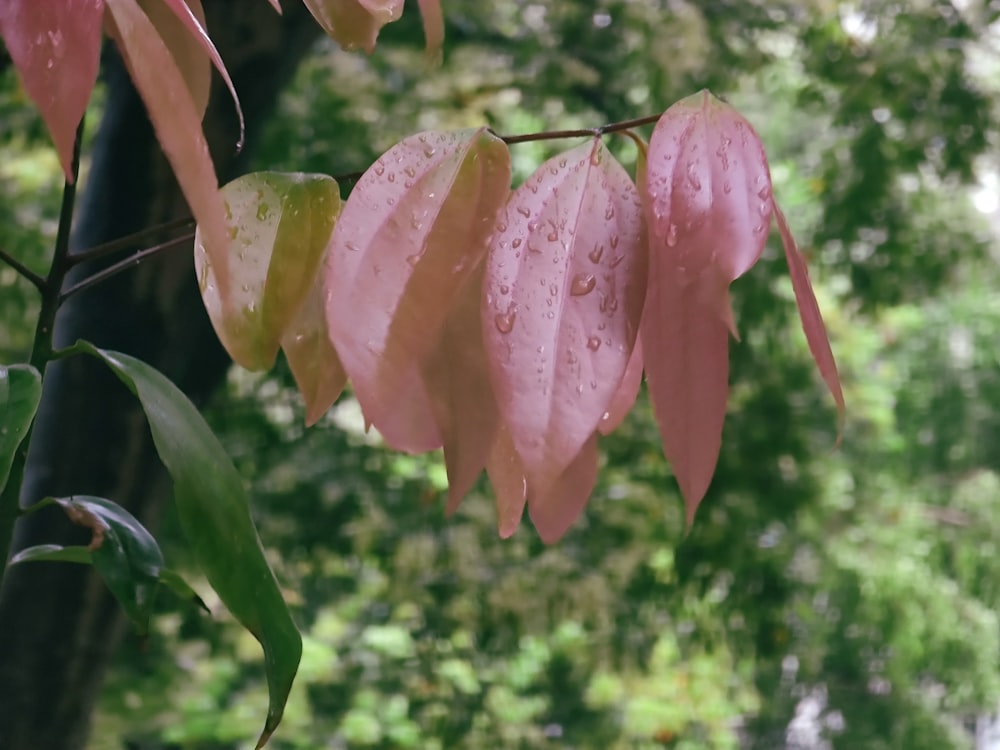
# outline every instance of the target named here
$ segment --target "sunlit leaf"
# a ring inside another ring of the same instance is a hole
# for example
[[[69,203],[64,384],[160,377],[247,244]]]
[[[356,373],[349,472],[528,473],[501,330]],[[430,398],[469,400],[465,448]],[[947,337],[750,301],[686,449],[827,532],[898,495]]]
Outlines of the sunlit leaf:
[[[441,55],[441,48],[443,44],[445,33],[444,20],[440,0],[417,0],[421,13],[428,56],[432,59],[439,60]]]
[[[782,240],[802,325],[812,355],[837,405],[842,426],[846,407],[837,367],[830,345],[825,325],[810,282],[806,262],[794,239],[780,208],[775,204],[774,213]]]
[[[54,142],[67,181],[73,182],[72,163],[76,130],[83,116],[98,74],[104,0],[3,0],[0,4],[0,34],[11,58],[21,75],[25,90],[38,107]]]
[[[402,0],[303,0],[306,6],[327,34],[337,41],[344,49],[351,50],[361,48],[371,54],[375,46],[379,31],[383,26],[399,17],[403,4]]]
[[[235,362],[250,370],[268,369],[272,366],[283,336],[298,314],[317,276],[323,255],[341,207],[338,184],[326,175],[259,172],[239,177],[222,188],[228,224],[228,277],[216,273],[215,261],[205,250],[200,224],[195,237],[195,261],[201,292],[212,323],[221,341]],[[225,308],[219,292],[224,287],[229,289],[231,305]]]
[[[37,370],[28,365],[0,366],[0,493],[5,489],[9,477],[15,453],[25,437],[34,418],[41,395],[41,378]]]
[[[266,560],[251,516],[241,476],[196,408],[167,378],[150,366],[126,354],[101,350],[81,341],[76,347],[103,360],[139,399],[148,418],[156,450],[174,481],[174,495],[184,533],[206,578],[235,617],[259,640],[263,648],[270,696],[268,713],[258,747],[263,746],[279,723],[301,656],[301,639]]]
[[[201,127],[201,117],[183,76],[173,57],[150,20],[142,11],[135,0],[107,0],[110,30],[133,80],[145,104],[159,141],[174,170],[181,188],[199,226],[203,241],[218,276],[227,279],[228,245],[223,200],[219,192],[214,166]],[[225,288],[221,292],[227,304],[229,289]]]
[[[332,234],[325,272],[328,328],[368,422],[377,427],[391,447],[416,453],[439,447],[442,443],[420,370],[438,345],[442,329],[458,295],[486,254],[486,241],[498,211],[509,193],[510,159],[505,143],[483,129],[453,133],[424,133],[407,138],[377,160],[356,185]]]
[[[429,359],[424,374],[436,421],[440,428],[449,483],[447,510],[452,513],[475,483],[487,463],[498,427],[499,415],[490,379],[481,323],[481,299],[485,264],[481,263],[477,272],[467,283],[445,322],[438,346]]]
[[[530,496],[544,496],[596,431],[620,384],[635,343],[644,296],[646,263],[639,198],[632,180],[597,138],[544,163],[512,196],[491,243],[485,286],[483,326],[499,408],[524,466]]]
[[[649,236],[650,272],[642,329],[646,376],[665,449],[684,495],[689,521],[706,492],[717,462],[728,395],[728,331],[736,334],[729,298],[728,285],[756,262],[764,248],[771,212],[771,181],[763,146],[753,129],[737,112],[704,91],[674,104],[659,120],[650,141],[643,197]]]
[[[330,342],[322,296],[322,277],[317,275],[303,305],[282,336],[281,345],[306,407],[306,425],[311,426],[327,412],[346,386],[347,376],[336,352]]]

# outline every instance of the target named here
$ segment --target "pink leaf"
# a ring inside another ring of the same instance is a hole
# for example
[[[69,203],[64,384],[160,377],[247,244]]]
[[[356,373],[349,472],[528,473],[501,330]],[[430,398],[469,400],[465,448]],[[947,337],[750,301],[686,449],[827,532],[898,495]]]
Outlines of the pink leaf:
[[[597,138],[545,163],[511,198],[490,247],[483,312],[483,325],[498,403],[527,475],[529,492],[544,496],[594,433],[618,389],[634,345],[643,301],[646,265],[638,192],[622,168]]]
[[[524,469],[509,432],[505,426],[501,424],[490,452],[487,463],[487,471],[491,484],[494,488],[499,537],[506,539],[513,535],[519,526],[527,499],[527,483],[524,476]]]
[[[174,7],[178,0],[140,0],[140,6],[157,30],[173,57],[184,78],[198,113],[203,117],[209,100],[211,84],[211,61],[199,41],[191,32],[184,18],[178,15]],[[179,0],[180,4],[189,9],[195,16],[198,23],[203,27],[205,22],[204,13],[200,0],[192,0],[185,6],[185,0]]]
[[[427,54],[431,59],[440,60],[441,50],[444,40],[445,33],[444,20],[440,0],[418,0],[423,23]]]
[[[206,31],[204,14],[200,0],[144,0],[144,7],[151,8],[160,2],[165,3],[192,38],[208,57],[219,73],[227,87],[233,100],[239,121],[239,130],[240,134],[237,151],[241,150],[244,138],[245,128],[244,118],[239,99],[228,71],[221,57]],[[169,47],[175,50],[173,57],[188,79],[187,69],[194,64],[185,52],[184,48],[171,46],[170,41],[165,37]],[[200,112],[204,113],[208,98],[208,91],[204,91],[204,105],[198,97],[202,95],[199,89],[191,89],[196,104],[200,104]],[[163,30],[153,17],[154,23],[162,34]]]
[[[236,363],[250,370],[262,370],[271,367],[285,331],[296,317],[322,265],[322,259],[341,207],[338,184],[326,175],[294,173],[258,172],[239,177],[222,188],[229,228],[227,239],[228,263],[224,274],[216,271],[215,259],[207,254],[203,244],[202,225],[197,226],[195,244],[195,264],[205,305],[220,340]],[[224,306],[220,292],[223,288],[230,290],[230,305]]]
[[[219,191],[213,163],[201,127],[200,117],[183,77],[172,56],[152,24],[134,0],[107,0],[111,31],[133,80],[145,104],[159,141],[176,174],[178,181],[201,231],[204,245],[220,278],[228,278],[228,242],[223,200]],[[228,304],[230,290],[225,286],[221,290],[223,300]]]
[[[402,6],[401,0],[389,0],[382,2],[374,0],[303,0],[306,6],[327,34],[334,39],[346,50],[363,49],[370,54],[374,49],[379,31],[387,23],[398,17],[395,6]],[[369,11],[368,5],[376,6],[376,12]]]
[[[0,5],[0,34],[14,63],[21,75],[26,92],[38,107],[54,142],[67,181],[73,182],[72,163],[76,130],[83,116],[97,77],[101,42],[101,27],[104,5],[103,0],[1,0]]]
[[[306,427],[313,425],[327,412],[346,386],[347,376],[337,354],[329,340],[322,296],[322,278],[317,276],[300,310],[282,335],[281,344],[306,407]]]
[[[454,512],[462,499],[472,487],[486,465],[498,429],[499,419],[495,398],[490,381],[480,315],[484,268],[481,262],[477,273],[469,280],[452,309],[443,328],[437,349],[429,359],[424,374],[437,423],[440,427],[449,482],[447,513]]]
[[[597,477],[599,457],[596,432],[584,444],[577,455],[545,493],[534,493],[529,489],[528,504],[530,517],[544,543],[551,544],[559,540],[582,513],[593,490]]]
[[[403,12],[404,0],[358,0],[363,7],[377,20],[382,22],[383,25],[393,22],[399,19]]]
[[[279,0],[268,0],[268,1],[278,14],[281,15],[282,11]]]
[[[598,426],[598,431],[603,435],[608,435],[620,426],[633,406],[638,396],[642,381],[644,363],[641,337],[636,342],[620,384]]]
[[[775,204],[774,213],[782,240],[802,325],[812,355],[837,405],[842,429],[846,406],[836,363],[830,345],[825,325],[809,279],[808,268],[780,208]]]
[[[425,387],[421,385],[421,369],[437,347],[445,322],[465,283],[474,274],[486,252],[486,241],[496,214],[509,193],[510,169],[509,153],[502,141],[483,129],[452,134],[426,133],[407,138],[381,157],[358,182],[347,203],[331,239],[326,271],[327,315],[331,338],[343,361],[365,415],[395,449],[418,452],[441,446],[441,436],[433,420],[424,418],[431,410]]]
[[[770,175],[763,146],[753,129],[737,112],[705,91],[674,104],[660,119],[650,140],[644,198],[649,240],[650,270],[642,331],[646,376],[667,455],[680,484],[690,520],[709,486],[717,461],[728,396],[728,330],[737,335],[727,291],[730,282],[748,270],[760,256],[766,242],[772,208]]]

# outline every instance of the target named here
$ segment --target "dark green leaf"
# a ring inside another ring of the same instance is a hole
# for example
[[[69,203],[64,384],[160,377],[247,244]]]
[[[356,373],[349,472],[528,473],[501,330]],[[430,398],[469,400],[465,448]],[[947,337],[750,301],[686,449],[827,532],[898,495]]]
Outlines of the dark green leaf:
[[[10,565],[26,562],[49,561],[57,561],[87,564],[92,564],[92,554],[89,548],[82,546],[64,546],[52,544],[45,544],[31,547],[22,550],[13,556],[10,561]]]
[[[190,585],[175,571],[168,569],[161,570],[159,579],[161,583],[181,599],[192,603],[205,611],[210,613],[210,609]]]
[[[101,350],[82,341],[77,348],[102,359],[138,397],[148,417],[155,446],[174,482],[175,497],[184,532],[206,577],[233,615],[259,640],[263,648],[270,696],[268,715],[257,747],[263,747],[279,722],[301,657],[302,641],[267,562],[248,508],[248,501],[240,475],[195,406],[160,372],[135,358],[120,353]]]
[[[6,485],[15,452],[28,431],[38,405],[41,393],[41,377],[35,369],[27,365],[14,365],[12,366],[0,366],[0,492]]]

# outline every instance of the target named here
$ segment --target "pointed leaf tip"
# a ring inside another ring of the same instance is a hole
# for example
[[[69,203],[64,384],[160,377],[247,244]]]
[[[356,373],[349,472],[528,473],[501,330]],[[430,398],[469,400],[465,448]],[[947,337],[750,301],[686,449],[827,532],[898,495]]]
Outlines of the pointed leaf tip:
[[[528,492],[529,514],[543,542],[549,545],[559,541],[583,512],[596,483],[599,460],[597,433],[593,433],[577,455],[556,481],[545,493],[533,493],[530,486]]]
[[[13,62],[21,76],[26,92],[38,108],[55,145],[66,181],[72,183],[74,179],[72,165],[76,131],[82,119],[98,74],[104,4],[102,0],[84,0],[56,3],[33,0],[3,0],[0,4],[0,34]]]
[[[326,33],[346,50],[363,49],[370,54],[374,49],[379,32],[383,26],[397,19],[402,12],[403,0],[304,0],[305,5]]]
[[[813,358],[837,405],[839,426],[837,443],[839,443],[843,434],[846,406],[837,366],[830,344],[825,324],[809,278],[808,268],[804,257],[798,247],[783,213],[775,202],[774,214],[783,244],[802,326]]]

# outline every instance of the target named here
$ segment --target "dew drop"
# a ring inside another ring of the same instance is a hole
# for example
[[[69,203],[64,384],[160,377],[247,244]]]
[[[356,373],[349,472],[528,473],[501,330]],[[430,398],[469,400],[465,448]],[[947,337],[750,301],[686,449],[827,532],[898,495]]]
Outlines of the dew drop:
[[[603,255],[605,249],[604,245],[597,245],[587,254],[590,261],[596,264],[600,262]]]
[[[596,277],[592,274],[577,274],[572,281],[570,291],[572,296],[582,296],[588,294],[595,288],[596,282]]]
[[[355,243],[349,241],[344,244],[346,250],[353,252],[357,252],[359,249]]]
[[[620,239],[617,234],[613,234],[610,238],[610,246],[612,250],[616,249],[619,243]]]
[[[546,238],[548,242],[554,242],[558,241],[558,235],[557,233],[553,231],[548,234]]]
[[[386,177],[387,181],[391,183],[395,183],[396,176],[394,172],[390,172]]]
[[[424,155],[427,159],[433,157],[436,153],[437,149],[433,147],[428,145],[423,150]]]
[[[601,339],[597,336],[589,336],[587,343],[587,348],[593,352],[597,352],[601,345]]]
[[[505,313],[500,313],[496,315],[494,320],[497,330],[502,334],[507,334],[512,331],[516,318],[516,313],[512,311]]]
[[[385,172],[385,167],[381,164],[376,164],[374,168],[375,174],[378,176],[382,176]]]
[[[267,204],[262,203],[258,205],[256,213],[256,217],[258,221],[263,221],[267,219],[269,215],[270,210]]]
[[[668,227],[666,238],[666,244],[670,247],[676,246],[677,242],[677,234],[678,228],[676,224],[671,223]]]
[[[766,201],[770,199],[772,194],[772,190],[770,184],[765,184],[758,192],[758,196],[761,200]]]
[[[511,247],[516,249],[517,248],[521,246],[522,242],[523,241],[519,238],[515,238],[511,243]]]
[[[540,253],[542,251],[537,247],[535,246],[529,241],[527,245],[527,250],[530,252],[536,253]]]
[[[499,290],[501,294],[505,295],[509,294],[510,290],[510,288],[508,285],[504,284],[505,285],[500,285]]]
[[[702,184],[698,175],[696,162],[693,162],[688,165],[687,173],[688,181],[693,189],[699,192],[702,188]]]
[[[765,201],[759,204],[759,212],[761,216],[766,218],[770,215],[771,211],[771,206],[769,202]]]
[[[416,171],[412,166],[408,166],[403,170],[408,177],[413,178],[415,177]]]
[[[421,257],[421,253],[412,254],[406,257],[406,261],[411,267],[415,267],[419,262]]]
[[[609,204],[606,210],[604,215],[605,219],[609,221],[613,219],[615,215],[614,205]]]
[[[502,222],[501,222],[496,225],[496,231],[500,233],[506,232],[507,228],[506,224]]]
[[[530,210],[524,206],[519,206],[517,209],[518,213],[525,217],[525,218],[529,218],[531,214]]]
[[[549,287],[549,291],[551,296],[554,297],[558,295],[559,290],[557,285],[555,284],[550,284]]]

